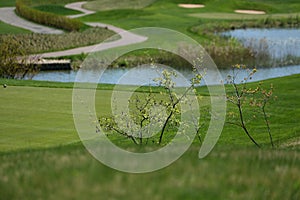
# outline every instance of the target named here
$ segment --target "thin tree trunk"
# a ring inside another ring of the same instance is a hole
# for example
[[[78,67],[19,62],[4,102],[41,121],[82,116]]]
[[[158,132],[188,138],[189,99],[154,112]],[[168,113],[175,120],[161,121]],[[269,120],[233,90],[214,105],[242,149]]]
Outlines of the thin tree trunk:
[[[250,134],[248,131],[244,122],[242,110],[240,104],[236,105],[238,106],[240,116],[241,124],[242,127],[245,132],[250,139],[256,146],[260,148],[260,146],[254,139]]]
[[[273,138],[272,137],[270,128],[269,124],[265,110],[265,103],[262,108],[263,113],[265,122],[267,127],[268,132],[270,140],[270,142],[273,148],[274,148]]]
[[[173,111],[171,111],[163,126],[160,136],[159,140],[159,144],[161,144],[165,129],[170,119],[173,114]]]

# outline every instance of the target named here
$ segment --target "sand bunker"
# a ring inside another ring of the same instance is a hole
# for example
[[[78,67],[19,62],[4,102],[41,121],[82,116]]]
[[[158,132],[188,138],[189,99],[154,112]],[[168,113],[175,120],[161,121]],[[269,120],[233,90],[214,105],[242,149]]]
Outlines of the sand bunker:
[[[263,14],[267,14],[263,11],[253,10],[235,10],[236,13],[249,14],[257,14],[255,15]]]
[[[205,5],[199,4],[178,4],[179,7],[186,8],[201,8],[205,7]]]

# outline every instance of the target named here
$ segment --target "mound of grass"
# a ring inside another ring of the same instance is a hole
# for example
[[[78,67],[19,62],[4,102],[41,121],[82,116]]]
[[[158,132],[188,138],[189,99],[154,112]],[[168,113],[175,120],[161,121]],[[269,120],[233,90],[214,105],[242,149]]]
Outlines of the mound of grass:
[[[46,2],[43,0],[31,0],[30,3],[30,5],[35,6],[46,5],[44,4],[49,5],[64,5],[69,3],[78,2],[78,0],[49,0]]]
[[[125,1],[113,0],[94,0],[96,1],[91,1],[86,3],[83,7],[90,10],[99,11],[111,10],[128,9],[140,9],[148,6],[155,2],[157,0],[129,0]]]
[[[34,9],[45,12],[48,12],[56,14],[65,15],[73,15],[80,14],[81,12],[73,10],[66,8],[62,5],[51,4],[49,5],[41,5],[33,7]]]
[[[48,26],[50,26],[68,31],[78,31],[84,27],[84,24],[76,19],[71,19],[66,17],[62,15],[57,15],[53,13],[45,12],[37,10],[33,8],[32,8],[30,4],[24,0],[17,0],[16,3],[16,13],[24,18],[34,22]]]

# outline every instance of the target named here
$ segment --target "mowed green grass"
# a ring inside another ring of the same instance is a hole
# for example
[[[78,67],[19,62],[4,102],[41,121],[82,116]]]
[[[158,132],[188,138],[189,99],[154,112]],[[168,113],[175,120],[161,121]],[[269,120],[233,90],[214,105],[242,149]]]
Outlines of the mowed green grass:
[[[127,1],[111,0],[98,0],[94,1],[90,1],[85,4],[84,5],[83,7],[90,10],[99,11],[107,10],[126,9],[140,9],[150,5],[156,1],[157,0],[131,0]]]
[[[20,148],[46,148],[55,144],[60,145],[60,144],[71,143],[78,140],[74,131],[74,127],[72,119],[71,104],[71,94],[72,90],[66,89],[41,88],[37,87],[32,88],[30,87],[18,87],[10,86],[6,89],[1,89],[1,100],[2,106],[0,128],[1,136],[0,147],[2,151],[16,150]]]
[[[7,24],[1,21],[0,22],[0,34],[9,34],[13,33],[17,34],[24,33],[29,33],[30,31],[17,27]]]
[[[190,14],[190,16],[205,19],[215,19],[234,20],[253,20],[253,19],[257,20],[262,19],[266,19],[267,17],[274,18],[281,18],[296,17],[300,15],[300,13],[294,13],[276,14],[264,14],[256,15],[246,14],[228,13],[218,13],[214,12],[212,13],[196,13]]]
[[[0,147],[0,152],[4,152],[15,151],[23,149],[33,149],[64,145],[80,141],[73,123],[72,108],[72,84],[52,84],[44,83],[44,87],[31,87],[35,84],[42,86],[44,82],[29,82],[26,87],[26,80],[22,82],[25,86],[13,86],[16,81],[8,82],[1,79],[1,83],[5,82],[10,86],[0,89],[0,108],[1,112],[0,119],[0,130],[1,134]],[[289,77],[276,79],[265,81],[265,85],[273,83],[278,100],[274,101],[267,107],[267,111],[270,116],[271,126],[274,139],[276,146],[282,146],[287,141],[291,142],[298,141],[300,137],[300,125],[299,121],[300,117],[300,95],[298,87],[300,74]],[[219,143],[220,145],[249,146],[253,145],[240,128],[229,125],[225,125]],[[110,114],[111,94],[110,86],[102,86],[106,89],[98,89],[96,95],[96,104],[97,114],[103,116]],[[262,145],[269,146],[269,141],[265,126],[260,119],[252,120],[251,116],[253,112],[249,112],[246,116],[251,120],[247,122],[255,139]],[[227,111],[234,111],[233,107],[229,106]],[[127,141],[124,138],[120,141]],[[203,101],[207,102],[206,98]]]
[[[33,7],[34,9],[39,10],[45,12],[50,12],[55,14],[64,15],[72,15],[81,14],[81,12],[66,8],[62,5],[59,5],[51,4],[49,5],[41,5]]]
[[[11,7],[15,6],[15,0],[0,0],[0,7]]]
[[[176,30],[183,31],[196,24],[199,24],[198,19],[199,17],[208,18],[207,16],[218,13],[217,18],[224,21],[223,14],[227,20],[229,14],[232,20],[234,15],[234,10],[239,9],[248,9],[263,10],[268,14],[263,17],[274,14],[282,14],[286,13],[286,15],[277,15],[283,17],[289,16],[291,14],[299,13],[300,6],[300,2],[294,0],[282,1],[271,1],[267,0],[259,1],[233,0],[224,1],[216,0],[207,0],[203,1],[199,0],[192,1],[182,0],[157,0],[152,4],[142,9],[134,10],[136,9],[120,9],[108,11],[101,11],[96,13],[96,14],[83,17],[82,20],[87,21],[96,21],[100,19],[104,22],[116,25],[129,29],[143,26],[147,26],[151,27],[155,26],[169,28]],[[189,9],[177,7],[179,3],[201,3],[206,4],[204,8]],[[248,19],[258,19],[257,15],[239,14],[239,20]],[[94,4],[98,3],[101,4],[101,1],[95,1]]]
[[[72,88],[59,88],[37,87],[15,86],[9,86],[7,89],[1,88],[0,97],[1,95],[1,103],[0,130],[1,134],[0,147],[0,152],[7,151],[13,151],[21,149],[27,149],[46,148],[52,146],[57,146],[77,142],[79,139],[73,123],[72,106]],[[111,90],[104,90],[99,93],[100,98],[99,103],[103,102],[105,104],[109,101]],[[105,108],[110,108],[106,105],[98,105],[100,110],[107,112]]]

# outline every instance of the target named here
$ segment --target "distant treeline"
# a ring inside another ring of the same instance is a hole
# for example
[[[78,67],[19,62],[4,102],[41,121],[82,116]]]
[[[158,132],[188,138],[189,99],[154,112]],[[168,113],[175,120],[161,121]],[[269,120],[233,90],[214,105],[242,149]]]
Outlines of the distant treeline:
[[[79,31],[84,25],[83,23],[78,20],[74,19],[67,18],[67,17],[37,10],[36,10],[32,8],[27,4],[25,0],[17,0],[16,3],[16,10],[17,14],[31,21],[48,26],[50,26],[68,31]]]

